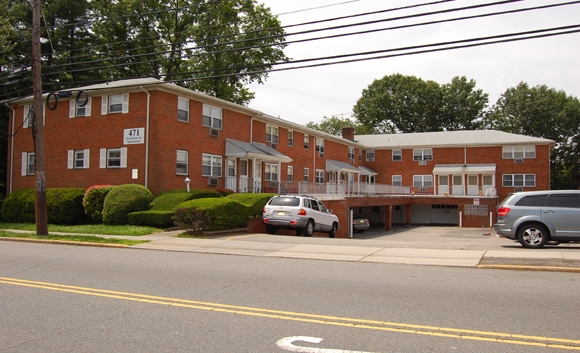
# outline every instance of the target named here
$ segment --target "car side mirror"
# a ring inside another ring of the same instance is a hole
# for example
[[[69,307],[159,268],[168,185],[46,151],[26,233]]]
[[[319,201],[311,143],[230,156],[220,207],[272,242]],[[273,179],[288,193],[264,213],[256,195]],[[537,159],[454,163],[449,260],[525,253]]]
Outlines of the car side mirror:
[[[332,210],[330,209],[329,209],[326,211],[330,214],[332,214]]]

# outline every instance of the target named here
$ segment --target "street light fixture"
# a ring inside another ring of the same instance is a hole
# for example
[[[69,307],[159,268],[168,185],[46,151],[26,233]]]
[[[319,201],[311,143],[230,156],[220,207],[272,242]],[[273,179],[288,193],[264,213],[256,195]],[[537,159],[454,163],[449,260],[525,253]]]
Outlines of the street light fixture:
[[[190,192],[190,181],[191,181],[187,176],[184,181],[185,181],[187,190],[187,192]]]

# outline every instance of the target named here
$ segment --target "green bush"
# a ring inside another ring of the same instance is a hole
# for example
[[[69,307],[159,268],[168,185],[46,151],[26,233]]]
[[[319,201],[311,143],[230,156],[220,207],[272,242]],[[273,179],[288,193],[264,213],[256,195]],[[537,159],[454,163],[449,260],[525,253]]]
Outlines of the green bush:
[[[195,234],[202,234],[204,229],[209,225],[210,225],[210,221],[207,219],[205,211],[195,208],[179,208],[175,210],[175,216],[174,220],[177,225],[186,230],[190,233]]]
[[[208,198],[204,199],[198,199],[185,202],[179,205],[175,211],[175,223],[185,228],[191,221],[188,217],[197,212],[201,213],[202,217],[207,218],[208,224],[205,230],[214,230],[229,229],[241,227],[246,227],[249,219],[248,213],[250,208],[238,202],[228,198]],[[193,208],[198,211],[192,211]]]
[[[111,189],[105,198],[103,212],[102,211],[103,223],[111,225],[112,224],[127,224],[128,220],[128,214],[134,212],[148,210],[153,199],[153,195],[148,189],[141,185],[133,184],[126,184],[124,185],[116,186]]]
[[[82,201],[86,189],[76,188],[50,188],[46,190],[47,216],[47,222],[54,224],[78,224],[86,221]],[[14,192],[5,199],[2,205],[1,213],[3,218],[9,222],[36,223],[35,212],[35,198],[36,190],[32,189],[22,189]]]
[[[3,219],[9,222],[26,223],[35,223],[35,189],[20,189],[7,196],[2,205],[1,211]]]
[[[105,197],[113,187],[113,185],[95,185],[88,188],[85,193],[82,204],[83,204],[85,214],[92,219],[101,223],[102,219],[102,215]]]
[[[263,209],[266,204],[272,197],[276,195],[271,193],[238,193],[236,194],[232,194],[226,197],[240,203],[241,203],[249,208],[249,217],[261,217],[262,215]]]
[[[133,225],[144,225],[158,227],[165,227],[173,225],[173,219],[174,213],[173,211],[159,210],[150,210],[146,211],[132,212],[128,214],[128,224]]]
[[[216,198],[221,197],[221,194],[213,190],[192,190],[191,192],[183,191],[164,192],[157,197],[153,200],[153,205],[151,210],[174,210],[176,206],[186,201],[194,199],[205,198]]]

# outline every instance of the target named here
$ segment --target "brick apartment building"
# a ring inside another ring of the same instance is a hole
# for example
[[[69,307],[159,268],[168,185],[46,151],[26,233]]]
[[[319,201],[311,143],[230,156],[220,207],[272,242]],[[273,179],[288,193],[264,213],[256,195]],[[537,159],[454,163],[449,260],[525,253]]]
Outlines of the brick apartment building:
[[[498,202],[513,191],[550,189],[549,163],[554,141],[495,131],[470,131],[354,136],[354,129],[346,128],[341,137],[328,134],[242,106],[151,78],[111,82],[74,89],[70,97],[64,97],[44,111],[45,167],[47,187],[88,187],[92,185],[134,183],[144,185],[155,194],[172,189],[186,189],[186,178],[192,188],[227,188],[239,192],[273,192],[315,194],[337,214],[342,225],[347,224],[351,212],[359,213],[388,229],[394,224],[446,224],[489,227],[494,217],[493,212]],[[8,150],[7,193],[35,186],[31,106],[33,97],[7,102],[12,109]],[[350,227],[340,227],[337,237],[348,237]]]

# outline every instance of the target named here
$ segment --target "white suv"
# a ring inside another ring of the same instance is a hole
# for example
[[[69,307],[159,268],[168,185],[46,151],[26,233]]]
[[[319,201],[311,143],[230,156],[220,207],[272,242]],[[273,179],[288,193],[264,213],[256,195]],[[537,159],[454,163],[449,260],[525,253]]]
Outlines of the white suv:
[[[279,195],[271,198],[264,208],[263,213],[263,221],[266,225],[266,230],[268,234],[275,234],[277,230],[281,228],[288,229],[296,229],[296,235],[312,236],[314,231],[323,232],[328,232],[330,237],[334,238],[339,225],[338,217],[325,207],[323,203],[310,196],[286,195]]]

